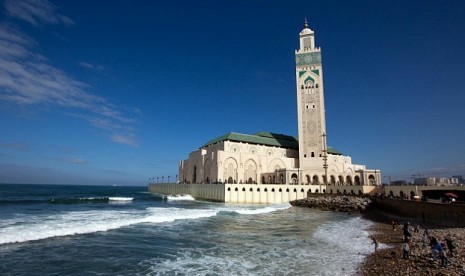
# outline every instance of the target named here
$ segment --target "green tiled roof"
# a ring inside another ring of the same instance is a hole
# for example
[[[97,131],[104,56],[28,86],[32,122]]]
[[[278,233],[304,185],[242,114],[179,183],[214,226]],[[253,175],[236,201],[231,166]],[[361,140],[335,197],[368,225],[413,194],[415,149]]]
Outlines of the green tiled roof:
[[[218,137],[208,142],[201,147],[202,148],[208,147],[210,145],[218,143],[222,141],[228,141],[241,142],[260,145],[273,146],[284,148],[288,148],[298,150],[298,141],[295,137],[282,134],[278,134],[267,132],[260,132],[253,135],[231,132],[224,135]],[[342,153],[335,149],[328,147],[327,150],[329,154],[342,155]]]

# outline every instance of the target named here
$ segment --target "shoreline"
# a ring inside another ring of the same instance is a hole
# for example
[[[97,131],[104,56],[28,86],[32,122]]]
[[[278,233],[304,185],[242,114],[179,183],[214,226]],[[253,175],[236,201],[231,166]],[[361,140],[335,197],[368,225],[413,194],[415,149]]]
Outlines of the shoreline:
[[[424,232],[425,226],[421,224],[418,232],[413,231],[416,224],[410,224],[411,239],[409,243],[410,249],[410,259],[403,259],[402,250],[402,226],[404,222],[408,222],[412,223],[412,220],[404,218],[390,216],[375,209],[362,214],[362,217],[375,223],[369,230],[372,236],[383,246],[375,251],[374,246],[371,254],[367,255],[363,262],[359,267],[357,271],[357,275],[365,276],[374,275],[459,275],[465,275],[465,228],[449,228],[437,226],[428,227],[429,235],[437,238],[439,242],[443,242],[446,237],[451,237],[455,244],[456,250],[454,257],[450,255],[448,249],[446,256],[449,261],[447,266],[441,268],[441,262],[439,258],[433,261],[431,254],[431,249],[428,245],[424,246],[422,237]],[[400,222],[393,231],[392,220]]]

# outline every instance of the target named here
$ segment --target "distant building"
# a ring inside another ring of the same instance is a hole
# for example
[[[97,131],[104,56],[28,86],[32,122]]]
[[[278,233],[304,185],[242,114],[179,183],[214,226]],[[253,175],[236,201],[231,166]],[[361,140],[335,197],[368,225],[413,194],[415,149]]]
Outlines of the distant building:
[[[465,178],[461,175],[454,175],[456,176],[452,176],[452,178],[457,178],[458,183],[461,184],[465,184]]]
[[[403,186],[408,185],[408,182],[404,180],[395,180],[397,181],[392,181],[390,184],[390,185],[395,186]]]
[[[417,178],[414,180],[414,184],[420,186],[432,186],[436,184],[436,178],[432,177],[428,177],[426,178]]]
[[[365,165],[353,164],[350,156],[344,155],[333,148],[327,146],[323,75],[321,55],[321,49],[315,46],[315,40],[314,33],[305,22],[304,27],[299,36],[300,48],[295,52],[296,64],[297,104],[298,120],[298,138],[287,135],[262,132],[254,134],[228,133],[211,140],[189,155],[187,160],[180,161],[179,170],[179,178],[182,183],[206,183],[291,184],[324,185],[319,192],[325,189],[329,192],[340,190],[329,186],[376,186],[381,184],[381,170],[367,169]]]
[[[420,186],[452,186],[460,184],[458,178],[453,177],[451,178],[442,177],[440,178],[432,177],[428,177],[426,178],[417,178],[414,180],[414,184]]]

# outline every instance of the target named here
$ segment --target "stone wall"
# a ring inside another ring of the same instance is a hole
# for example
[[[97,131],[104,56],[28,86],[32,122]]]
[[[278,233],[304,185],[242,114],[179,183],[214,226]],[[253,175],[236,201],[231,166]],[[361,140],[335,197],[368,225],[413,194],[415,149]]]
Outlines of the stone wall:
[[[392,199],[380,199],[374,199],[378,204],[380,210],[386,213],[411,219],[424,224],[431,224],[450,227],[465,227],[465,205],[461,204],[447,204],[416,201]]]

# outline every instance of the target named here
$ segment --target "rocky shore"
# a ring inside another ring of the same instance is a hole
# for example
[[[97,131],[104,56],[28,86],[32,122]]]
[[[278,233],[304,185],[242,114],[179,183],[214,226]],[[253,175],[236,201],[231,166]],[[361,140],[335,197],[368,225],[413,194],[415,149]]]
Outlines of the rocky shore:
[[[414,230],[417,222],[401,218],[388,215],[379,211],[368,197],[360,197],[337,195],[316,195],[305,199],[297,200],[290,202],[293,206],[313,208],[329,211],[335,211],[351,213],[363,213],[364,217],[375,222],[371,230],[372,236],[379,244],[379,249],[375,250],[373,244],[373,253],[367,256],[364,262],[359,268],[357,274],[362,276],[383,275],[395,276],[393,275],[437,276],[442,275],[465,276],[465,228],[450,228],[435,226],[418,225],[418,231]],[[434,259],[431,247],[423,241],[423,235],[426,228],[428,228],[429,237],[434,237],[441,243],[447,238],[452,240],[456,248],[452,256],[446,248],[446,257],[448,261],[446,266],[441,266],[441,262],[439,258]],[[402,244],[403,236],[402,226],[405,222],[409,222],[409,230],[412,235],[409,242],[410,250],[410,255],[408,259],[403,258]]]
[[[371,201],[368,197],[362,197],[339,195],[320,195],[309,197],[302,199],[289,202],[291,205],[301,207],[315,208],[326,211],[334,211],[350,213],[356,213],[365,211],[370,205]]]
[[[365,261],[359,269],[358,274],[363,276],[380,275],[417,275],[421,276],[440,275],[456,275],[465,276],[465,228],[437,228],[428,229],[429,236],[434,237],[440,242],[444,242],[445,238],[449,238],[454,242],[456,249],[452,256],[446,248],[448,264],[442,267],[439,258],[433,259],[431,247],[423,242],[423,236],[425,227],[420,226],[418,231],[413,230],[416,224],[410,225],[410,232],[412,235],[409,243],[410,249],[410,255],[409,259],[403,259],[402,242],[402,225],[409,220],[398,220],[388,217],[381,213],[375,210],[368,213],[366,217],[377,222],[372,229],[374,238],[379,242],[381,248],[375,251],[373,246],[373,253],[366,258]],[[400,222],[395,227],[391,224],[394,221]]]

